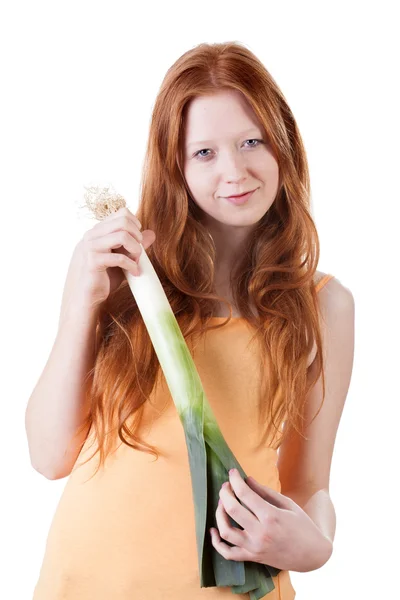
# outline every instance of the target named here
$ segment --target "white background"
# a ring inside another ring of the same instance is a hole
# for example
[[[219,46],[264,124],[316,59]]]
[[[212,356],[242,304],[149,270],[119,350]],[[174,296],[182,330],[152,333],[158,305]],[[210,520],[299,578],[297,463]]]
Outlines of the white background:
[[[399,137],[398,20],[394,19],[395,2],[233,2],[175,2],[163,3],[105,2],[17,2],[2,2],[0,16],[1,95],[1,305],[2,343],[1,512],[2,598],[31,600],[43,556],[48,529],[67,479],[48,481],[31,467],[24,424],[26,404],[47,360],[56,335],[62,291],[73,248],[84,232],[95,223],[82,216],[83,185],[109,181],[126,199],[132,212],[137,208],[139,184],[152,107],[165,72],[182,53],[201,42],[239,41],[247,45],[263,62],[281,88],[292,109],[304,140],[310,166],[314,216],[322,243],[319,270],[333,274],[354,294],[356,309],[356,349],[352,381],[337,436],[331,474],[330,492],[338,516],[333,556],[323,568],[309,573],[291,573],[298,600],[395,598],[399,588],[398,569],[399,508],[396,486],[399,458],[399,328],[398,271]]]

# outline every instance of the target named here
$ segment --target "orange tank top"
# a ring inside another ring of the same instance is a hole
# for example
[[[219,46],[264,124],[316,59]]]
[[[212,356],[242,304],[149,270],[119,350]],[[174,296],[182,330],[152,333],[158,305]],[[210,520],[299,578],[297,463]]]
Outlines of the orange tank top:
[[[158,461],[148,453],[134,450],[121,442],[116,451],[107,458],[105,467],[89,480],[98,464],[98,454],[85,465],[75,468],[93,453],[95,446],[89,448],[90,432],[67,481],[50,526],[40,573],[32,600],[189,600],[233,598],[248,600],[250,594],[233,594],[230,587],[201,588],[199,580],[194,511],[189,463],[183,428],[165,380],[162,376],[145,404],[139,434],[146,442],[156,446],[159,453]],[[259,377],[254,357],[247,347],[252,332],[241,317],[233,318],[226,327],[208,332],[202,343],[196,346],[193,357],[209,402],[225,439],[246,473],[280,493],[281,489],[277,464],[277,450],[260,443],[261,429],[256,417],[257,384]],[[274,579],[275,588],[265,598],[269,600],[294,600],[295,594],[288,571],[281,571]],[[325,275],[316,286],[317,292],[325,285],[332,275]],[[226,317],[212,317],[217,321]]]

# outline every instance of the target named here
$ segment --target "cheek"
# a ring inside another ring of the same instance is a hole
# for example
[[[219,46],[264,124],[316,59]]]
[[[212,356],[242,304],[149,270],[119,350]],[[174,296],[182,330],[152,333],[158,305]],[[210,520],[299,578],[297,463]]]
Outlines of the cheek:
[[[267,166],[264,164],[262,168],[260,165],[260,170],[257,171],[257,176],[263,183],[263,188],[268,197],[275,197],[278,190],[279,182],[279,167],[275,164],[271,164]]]
[[[189,167],[185,169],[184,174],[187,184],[192,193],[195,195],[201,194],[205,190],[207,186],[207,181],[204,174],[201,170],[194,167]]]
[[[278,172],[278,164],[273,156],[269,153],[261,155],[261,152],[253,164],[254,168],[260,173],[265,175],[272,175]]]
[[[186,179],[187,183],[193,197],[198,199],[199,202],[205,202],[209,199],[213,199],[215,195],[217,187],[214,181],[214,179],[210,172],[205,171],[204,169],[200,170],[192,169],[190,173],[188,172]]]

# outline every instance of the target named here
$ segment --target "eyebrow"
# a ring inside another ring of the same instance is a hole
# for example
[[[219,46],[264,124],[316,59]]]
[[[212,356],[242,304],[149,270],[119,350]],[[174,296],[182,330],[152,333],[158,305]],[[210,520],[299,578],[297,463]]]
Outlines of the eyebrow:
[[[191,142],[186,145],[186,148],[188,148],[195,145],[212,144],[214,140],[200,140],[202,141],[197,141]],[[258,130],[257,129],[253,127],[249,129],[238,134],[241,138],[241,136],[247,135],[252,132],[256,132]],[[259,135],[258,132],[257,135]]]

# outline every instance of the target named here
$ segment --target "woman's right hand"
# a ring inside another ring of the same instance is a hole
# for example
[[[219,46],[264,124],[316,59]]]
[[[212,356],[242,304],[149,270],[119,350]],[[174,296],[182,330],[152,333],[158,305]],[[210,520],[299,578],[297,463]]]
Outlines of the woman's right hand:
[[[95,225],[85,233],[75,248],[70,264],[64,289],[63,305],[61,313],[71,306],[98,308],[121,283],[125,276],[123,268],[135,276],[139,276],[138,262],[142,249],[146,249],[155,241],[156,237],[154,230],[146,230],[141,234],[141,224],[135,215],[126,207],[122,207]]]

